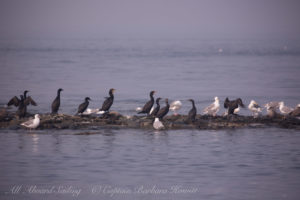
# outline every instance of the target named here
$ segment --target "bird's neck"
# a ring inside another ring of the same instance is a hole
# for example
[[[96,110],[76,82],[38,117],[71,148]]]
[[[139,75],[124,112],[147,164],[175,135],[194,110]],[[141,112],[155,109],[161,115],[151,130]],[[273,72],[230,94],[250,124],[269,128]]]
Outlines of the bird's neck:
[[[192,107],[195,108],[195,104],[196,103],[192,102]]]
[[[150,94],[150,97],[151,101],[154,101],[154,98],[152,94]]]
[[[114,98],[114,96],[112,92],[109,92],[110,97],[113,98]]]
[[[218,105],[219,104],[219,100],[215,100],[215,105]]]

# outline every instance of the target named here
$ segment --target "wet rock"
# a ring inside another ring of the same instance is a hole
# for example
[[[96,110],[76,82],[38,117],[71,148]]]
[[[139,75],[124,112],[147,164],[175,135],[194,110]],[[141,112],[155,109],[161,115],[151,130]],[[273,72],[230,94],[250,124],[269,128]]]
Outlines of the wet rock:
[[[276,113],[273,117],[267,116],[260,116],[255,118],[251,116],[241,116],[237,115],[221,116],[205,116],[197,115],[195,121],[190,121],[186,115],[175,115],[166,116],[162,121],[166,128],[167,129],[199,129],[203,130],[208,129],[218,129],[250,127],[254,128],[257,127],[274,126],[284,128],[300,129],[300,120],[292,116],[284,117]],[[153,129],[153,125],[154,118],[145,116],[123,116],[119,113],[115,112],[111,112],[99,117],[95,115],[85,116],[76,116],[61,114],[51,115],[53,114],[41,114],[41,122],[38,129],[83,129],[87,128],[91,129],[116,128],[132,128]],[[21,123],[29,119],[30,118],[18,119],[13,117],[7,121],[0,121],[0,128],[14,128],[19,129]],[[8,112],[8,116],[13,115]]]

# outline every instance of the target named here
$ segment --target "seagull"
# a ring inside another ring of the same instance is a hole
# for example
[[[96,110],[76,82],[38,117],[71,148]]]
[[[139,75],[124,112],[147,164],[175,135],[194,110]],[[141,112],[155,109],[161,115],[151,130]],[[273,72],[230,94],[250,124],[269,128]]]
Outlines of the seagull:
[[[100,109],[95,108],[97,109],[89,108],[88,108],[81,114],[86,115],[97,114],[101,114],[99,113]]]
[[[279,108],[280,112],[284,115],[286,115],[292,112],[294,109],[293,109],[289,107],[285,106],[283,101],[279,102]]]
[[[264,105],[264,107],[268,109],[269,108],[270,109],[271,108],[275,109],[279,108],[279,102],[270,102]]]
[[[137,112],[138,112],[142,111],[142,107],[138,107],[134,110]]]
[[[178,111],[182,106],[182,105],[181,101],[177,100],[175,101],[174,101],[170,104],[170,108],[168,108],[174,112],[174,115],[179,115],[175,112]]]
[[[30,129],[30,130],[33,129],[37,128],[39,126],[40,122],[40,118],[39,114],[35,114],[34,119],[31,119],[21,124],[21,125],[26,127]]]
[[[258,105],[258,103],[253,100],[251,100],[249,106],[248,104],[248,109],[252,112],[254,117],[258,117],[256,116],[260,115],[258,114],[262,112],[262,108]]]
[[[154,129],[159,130],[164,129],[165,128],[163,124],[159,119],[160,118],[155,118],[155,120],[153,124]]]
[[[213,98],[215,99],[214,103],[213,103],[204,109],[203,112],[204,114],[213,115],[211,116],[216,116],[217,112],[218,112],[220,107],[219,98],[217,97]]]

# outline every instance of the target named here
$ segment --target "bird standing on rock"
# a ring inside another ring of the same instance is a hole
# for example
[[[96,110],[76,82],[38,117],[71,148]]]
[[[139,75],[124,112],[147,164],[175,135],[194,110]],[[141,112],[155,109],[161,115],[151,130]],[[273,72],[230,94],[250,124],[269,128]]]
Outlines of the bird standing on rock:
[[[256,101],[252,100],[251,99],[249,106],[248,104],[248,109],[252,112],[254,117],[257,117],[259,114],[260,113],[262,112],[262,108],[260,107]]]
[[[287,106],[285,106],[283,101],[282,101],[280,102],[279,103],[279,108],[280,112],[284,115],[287,115],[291,113],[294,109]]]
[[[59,88],[57,91],[57,95],[56,97],[52,103],[51,107],[52,111],[52,114],[57,114],[58,111],[60,106],[60,94],[62,90],[63,92],[63,89]]]
[[[192,108],[189,112],[188,115],[188,119],[194,121],[195,121],[196,113],[197,115],[197,110],[195,106],[194,100],[193,99],[189,99],[189,100],[192,104]]]
[[[27,98],[27,93],[30,91],[25,90],[23,94],[23,98],[25,102],[26,100],[26,105],[29,105],[30,104],[34,106],[37,106],[36,102],[29,96]],[[20,99],[16,96],[14,96],[14,97],[10,99],[10,100],[7,104],[7,106],[9,106],[13,105],[17,107],[18,107],[19,103],[20,103]]]
[[[159,102],[161,98],[157,98],[156,101],[156,106],[152,111],[150,114],[152,116],[156,116],[156,115],[160,109],[160,105]]]
[[[33,129],[37,128],[39,126],[40,122],[40,118],[39,114],[35,114],[34,119],[31,119],[21,124],[21,125],[26,127],[30,129],[30,130]]]
[[[218,112],[220,107],[219,99],[220,98],[216,97],[213,99],[215,100],[214,103],[213,103],[204,109],[203,113],[206,114],[214,116],[216,116],[217,112]]]
[[[164,129],[165,128],[163,124],[159,119],[160,118],[155,118],[154,123],[153,121],[153,125],[154,129],[159,130]]]
[[[239,107],[240,106],[244,108],[245,107],[241,99],[242,98],[235,99],[237,100],[230,101],[228,98],[228,96],[225,100],[224,104],[224,108],[227,108],[228,110],[228,115],[232,114],[236,114],[235,111],[235,109],[238,109]]]
[[[151,108],[152,108],[154,103],[154,99],[153,95],[155,94],[155,91],[151,91],[149,95],[150,95],[150,100],[145,104],[140,112],[137,113],[140,114],[144,113],[148,115],[150,114]]]
[[[86,97],[84,102],[83,103],[79,105],[78,110],[76,114],[82,114],[87,108],[89,104],[89,100],[90,101],[92,100],[88,97]]]
[[[103,102],[102,107],[99,112],[99,114],[103,114],[107,112],[108,112],[114,101],[114,93],[115,89],[113,88],[112,87],[109,91],[109,97],[106,97],[106,100]]]
[[[167,115],[168,111],[169,113],[169,108],[170,106],[168,102],[168,101],[167,97],[165,100],[166,106],[160,109],[156,115],[157,118],[162,119],[163,119],[164,116]]]
[[[173,101],[170,105],[170,110],[172,110],[173,111],[175,116],[178,115],[177,112],[182,106],[182,105],[181,101],[177,100],[175,101]]]

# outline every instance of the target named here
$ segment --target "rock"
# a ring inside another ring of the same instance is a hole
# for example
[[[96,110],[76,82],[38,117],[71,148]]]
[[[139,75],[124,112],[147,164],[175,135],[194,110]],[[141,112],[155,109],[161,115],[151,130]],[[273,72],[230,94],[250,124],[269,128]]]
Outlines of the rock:
[[[186,115],[175,115],[166,116],[162,121],[166,128],[167,129],[198,129],[202,130],[209,129],[221,129],[232,128],[253,127],[275,126],[285,128],[299,129],[300,125],[300,120],[292,116],[284,117],[275,112],[272,116],[260,116],[256,118],[249,116],[232,115],[223,117],[224,116],[205,116],[197,115],[195,121],[189,121]],[[100,117],[98,116],[75,116],[63,114],[58,114],[54,115],[50,114],[41,114],[41,122],[38,129],[82,129],[86,128],[90,129],[115,128],[130,128],[153,129],[152,125],[154,118],[142,116],[123,116],[117,112],[113,111]],[[7,118],[8,121],[0,121],[0,128],[8,128],[19,129],[22,122],[27,120],[30,118],[18,119],[11,117],[13,118]],[[8,116],[14,116],[13,114],[7,113]]]

